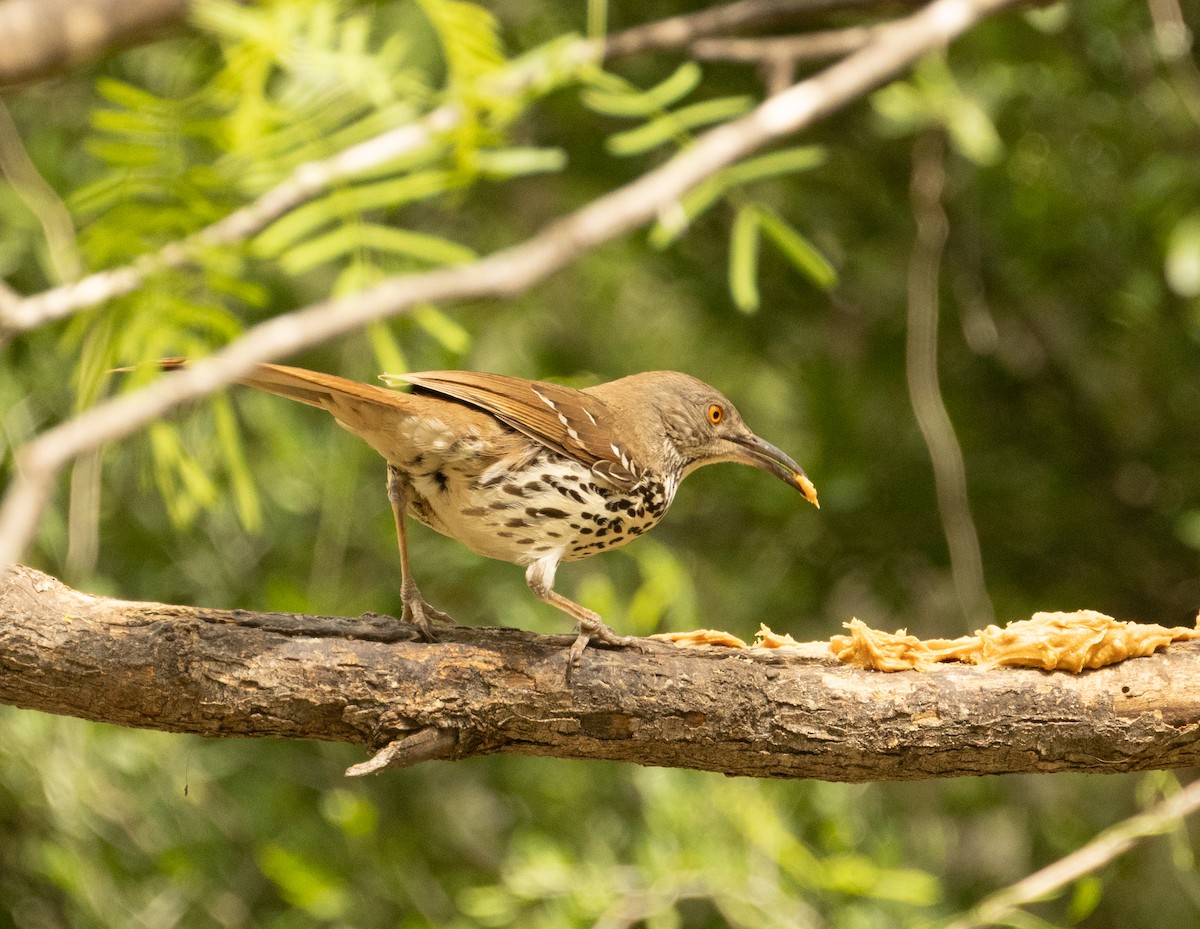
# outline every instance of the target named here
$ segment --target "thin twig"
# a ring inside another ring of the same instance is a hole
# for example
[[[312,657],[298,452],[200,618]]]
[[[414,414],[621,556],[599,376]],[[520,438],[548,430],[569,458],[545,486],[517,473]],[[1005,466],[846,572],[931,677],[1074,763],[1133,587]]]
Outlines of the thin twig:
[[[16,475],[0,507],[0,572],[18,559],[31,538],[58,473],[65,463],[105,442],[121,438],[180,404],[212,393],[249,372],[255,364],[282,357],[381,319],[407,311],[414,304],[518,295],[591,248],[649,222],[703,180],[776,139],[798,131],[871,90],[928,52],[943,47],[984,17],[1012,5],[1017,0],[937,0],[907,18],[880,27],[867,47],[766,101],[745,116],[710,131],[668,161],[634,181],[603,196],[523,242],[469,264],[389,279],[356,295],[323,301],[255,326],[223,350],[147,387],[104,402],[31,440],[16,456]]]
[[[985,585],[979,541],[969,503],[963,454],[941,393],[937,369],[940,263],[950,228],[941,201],[945,180],[943,135],[933,130],[919,136],[914,148],[911,195],[917,230],[909,267],[906,375],[912,409],[930,457],[934,473],[939,511],[949,550],[953,583],[964,615],[971,623],[988,624],[995,616]]]
[[[720,37],[700,39],[692,43],[689,50],[693,57],[702,60],[727,61],[756,64],[768,94],[777,94],[794,83],[797,67],[802,62],[838,57],[856,51],[869,41],[872,27],[851,27],[845,29],[821,31],[792,36],[761,38],[730,38]]]
[[[697,59],[760,64],[782,61],[793,63],[837,57],[856,51],[868,42],[871,36],[872,27],[859,26],[840,29],[818,31],[790,36],[759,38],[705,38],[693,42],[690,47],[691,54]]]
[[[1107,829],[1090,842],[1061,859],[1008,887],[989,896],[965,915],[948,925],[945,929],[978,929],[999,924],[1025,905],[1048,898],[1072,882],[1103,867],[1128,851],[1143,839],[1164,833],[1175,827],[1182,819],[1200,809],[1200,781],[1195,781],[1181,791],[1162,801],[1149,810],[1129,818]]]
[[[82,264],[77,248],[74,222],[64,202],[37,169],[30,157],[7,107],[0,100],[0,174],[8,180],[13,190],[41,225],[54,275],[60,280],[69,280],[79,275]]]
[[[703,37],[728,32],[735,29],[766,24],[800,16],[836,10],[878,6],[880,0],[742,0],[730,4],[681,15],[635,27],[610,35],[605,43],[604,58],[608,60],[653,50],[664,50],[685,47]]]

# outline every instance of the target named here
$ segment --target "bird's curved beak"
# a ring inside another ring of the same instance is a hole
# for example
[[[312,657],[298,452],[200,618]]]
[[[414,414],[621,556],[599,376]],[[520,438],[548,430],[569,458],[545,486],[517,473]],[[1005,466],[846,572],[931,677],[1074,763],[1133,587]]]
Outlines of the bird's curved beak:
[[[815,487],[803,470],[794,460],[777,447],[753,434],[742,437],[731,438],[738,447],[738,451],[735,455],[735,461],[768,471],[799,491],[805,499],[819,509],[820,507]]]

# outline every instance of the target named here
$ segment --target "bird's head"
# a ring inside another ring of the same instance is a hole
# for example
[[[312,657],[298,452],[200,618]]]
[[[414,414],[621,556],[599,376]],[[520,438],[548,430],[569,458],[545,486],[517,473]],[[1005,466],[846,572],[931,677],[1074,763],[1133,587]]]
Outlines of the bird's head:
[[[636,390],[622,390],[622,396],[638,396],[637,409],[644,415],[648,414],[654,419],[643,427],[649,430],[657,429],[670,454],[676,455],[683,477],[700,467],[721,462],[736,462],[768,471],[798,491],[812,504],[819,507],[815,487],[799,465],[784,452],[751,431],[731,402],[714,388],[691,376],[675,372],[650,372],[621,379]]]

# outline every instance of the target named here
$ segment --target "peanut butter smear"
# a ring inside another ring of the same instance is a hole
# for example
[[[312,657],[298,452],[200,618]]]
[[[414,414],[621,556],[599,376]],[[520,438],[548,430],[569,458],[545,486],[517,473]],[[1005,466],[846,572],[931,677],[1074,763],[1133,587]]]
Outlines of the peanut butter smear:
[[[880,671],[929,670],[941,662],[957,661],[985,668],[1012,666],[1076,672],[1108,666],[1130,658],[1147,656],[1173,642],[1200,639],[1200,614],[1195,628],[1161,626],[1120,621],[1091,609],[1071,612],[1037,612],[1030,619],[1011,622],[1002,628],[992,624],[972,635],[949,639],[920,639],[901,630],[894,633],[873,629],[856,618],[845,624],[850,634],[832,636],[827,649],[839,660],[856,668]],[[799,643],[790,635],[775,633],[763,623],[752,645],[727,632],[707,629],[659,634],[650,637],[685,647],[714,646],[738,649],[754,648],[811,650],[820,643]]]
[[[1015,666],[1077,672],[1104,667],[1130,658],[1147,656],[1173,642],[1200,638],[1200,615],[1195,629],[1124,622],[1092,610],[1070,612],[1038,612],[1031,619],[1012,622],[1003,628],[991,625],[969,637],[921,640],[902,631],[891,633],[874,630],[856,618],[845,624],[850,634],[833,636],[829,648],[839,660],[856,667],[881,671],[928,670],[940,662],[957,661],[985,667]]]

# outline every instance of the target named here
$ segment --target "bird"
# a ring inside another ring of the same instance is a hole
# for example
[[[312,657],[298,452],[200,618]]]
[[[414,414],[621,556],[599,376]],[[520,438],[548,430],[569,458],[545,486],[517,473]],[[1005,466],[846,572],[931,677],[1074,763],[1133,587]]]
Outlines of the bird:
[[[658,524],[670,505],[682,480],[698,468],[720,462],[736,462],[772,473],[819,508],[815,487],[802,468],[780,449],[753,433],[726,396],[697,378],[674,371],[646,371],[581,389],[507,375],[468,371],[432,371],[380,376],[384,387],[297,367],[261,363],[238,383],[327,411],[340,426],[362,439],[386,460],[386,490],[395,522],[400,558],[402,620],[416,627],[422,639],[436,641],[433,623],[453,621],[426,601],[413,578],[406,523],[409,517],[484,556],[524,566],[526,583],[536,597],[576,620],[576,637],[568,652],[568,674],[579,665],[588,643],[636,647],[637,638],[617,634],[594,612],[554,590],[557,567],[625,545]],[[164,359],[159,366],[169,369],[186,365],[185,359]]]

